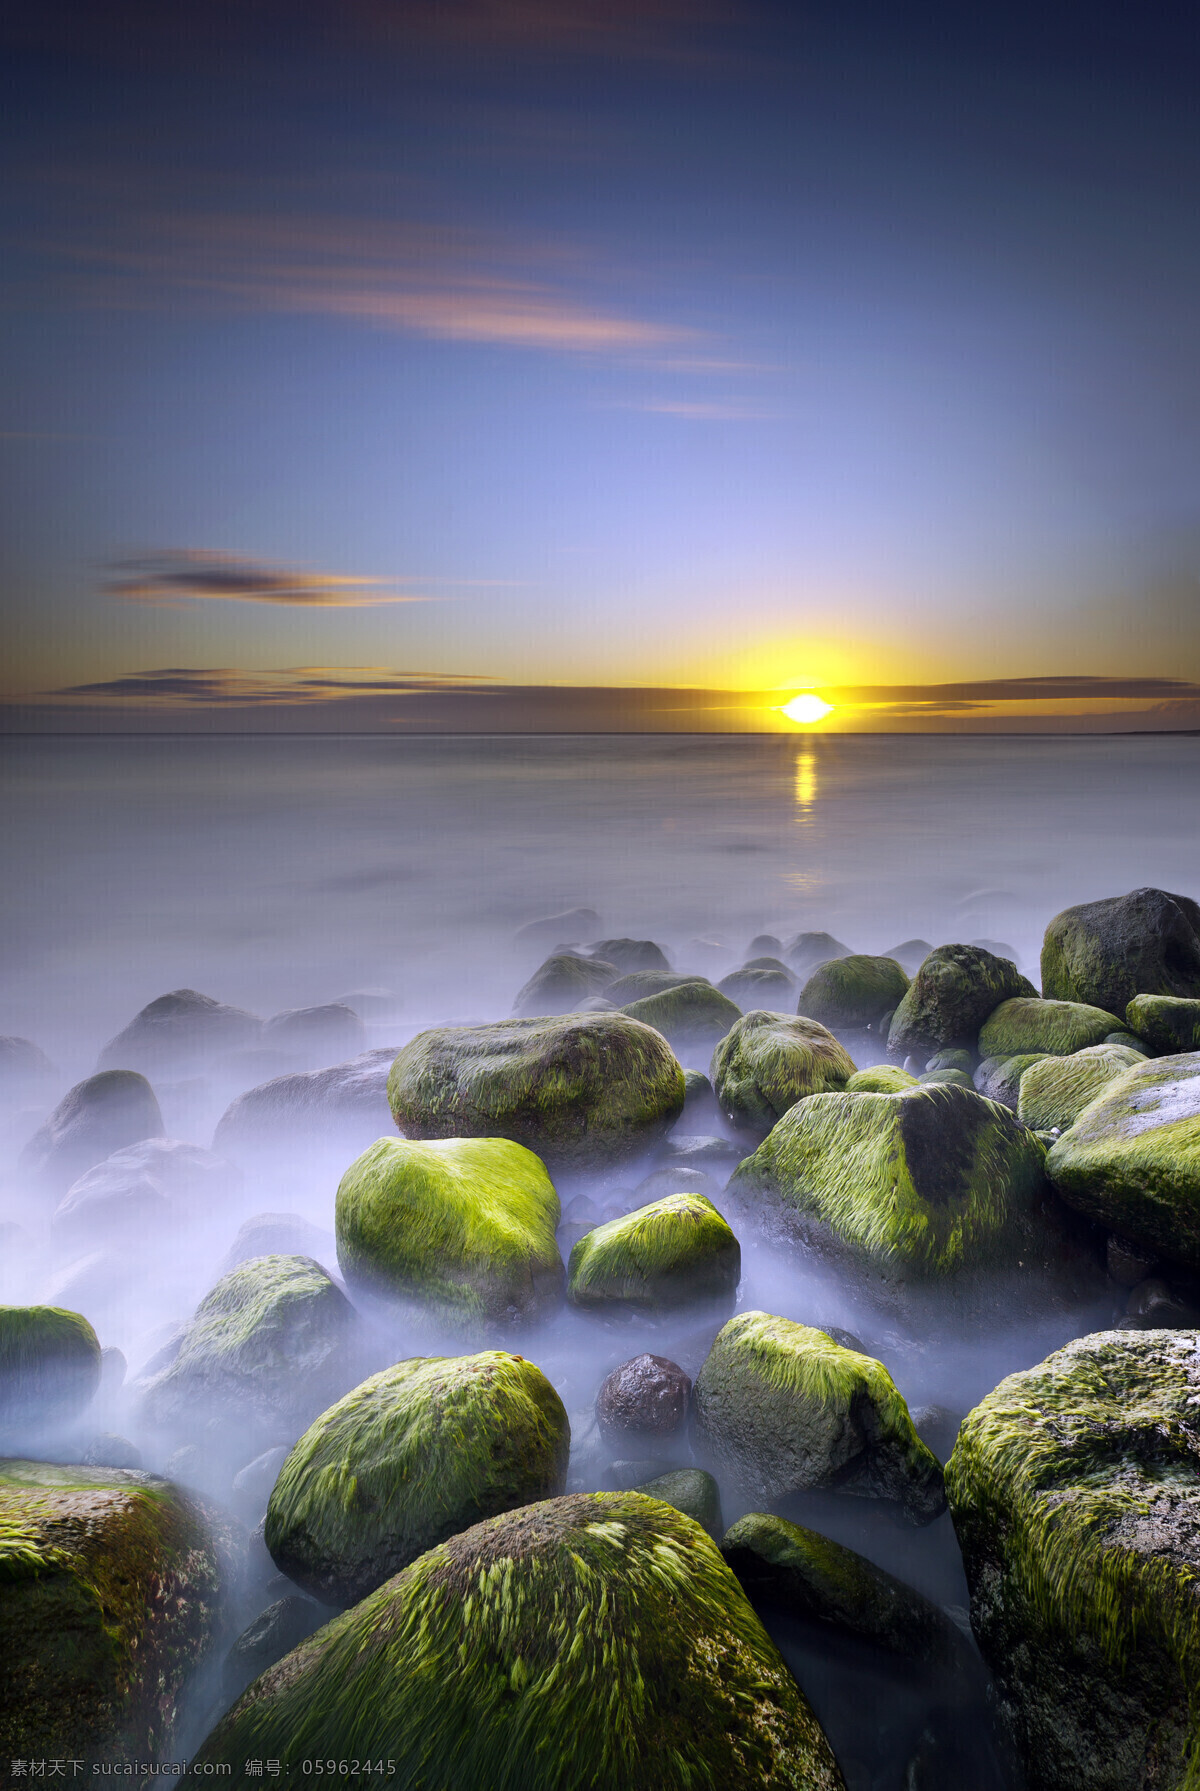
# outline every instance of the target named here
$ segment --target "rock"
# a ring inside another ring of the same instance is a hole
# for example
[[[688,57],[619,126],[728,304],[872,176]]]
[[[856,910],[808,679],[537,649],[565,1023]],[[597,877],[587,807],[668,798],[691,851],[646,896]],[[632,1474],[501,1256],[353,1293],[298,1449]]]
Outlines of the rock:
[[[240,1227],[221,1264],[221,1273],[226,1274],[252,1258],[270,1255],[301,1256],[312,1258],[327,1269],[329,1264],[337,1260],[334,1235],[295,1213],[260,1213],[246,1220]]]
[[[716,1480],[704,1470],[683,1467],[657,1476],[633,1489],[647,1497],[662,1501],[694,1520],[716,1541],[724,1529],[719,1489]]]
[[[158,997],[141,1010],[130,1024],[103,1048],[97,1064],[98,1070],[138,1070],[152,1077],[181,1075],[206,1068],[217,1056],[255,1044],[262,1028],[258,1017],[187,988]]]
[[[852,955],[851,949],[826,932],[803,932],[794,936],[783,949],[782,954],[797,973],[806,978],[820,964]]]
[[[583,1000],[600,995],[619,975],[615,964],[564,953],[549,957],[521,988],[513,1004],[513,1014],[522,1017],[553,1015],[576,1011]]]
[[[238,1096],[225,1111],[214,1133],[213,1149],[236,1156],[313,1144],[345,1145],[352,1141],[361,1147],[392,1125],[386,1089],[395,1051],[390,1047],[367,1051],[342,1063],[325,1068],[278,1076]]]
[[[910,1409],[910,1414],[918,1434],[939,1460],[944,1462],[952,1451],[962,1420],[961,1413],[953,1412],[938,1404],[929,1404]]]
[[[347,1007],[364,1020],[376,1023],[391,1022],[404,1009],[404,998],[400,993],[385,987],[375,986],[364,989],[360,989],[335,997],[335,1005]]]
[[[915,1431],[904,1401],[883,1364],[835,1344],[827,1333],[758,1311],[740,1313],[720,1331],[694,1385],[693,1408],[696,1433],[721,1471],[728,1473],[750,1497],[768,1504],[799,1491],[834,1488],[849,1494],[897,1501],[911,1522],[928,1523],[945,1508],[940,1465]]]
[[[101,1348],[92,1326],[80,1313],[49,1306],[0,1306],[0,1454],[15,1438],[77,1418],[92,1401],[101,1379]]]
[[[755,1153],[740,1164],[729,1183],[730,1196],[750,1204],[773,1203],[786,1230],[808,1248],[849,1267],[878,1293],[894,1299],[920,1283],[955,1282],[961,1299],[989,1299],[989,1280],[998,1270],[1049,1268],[1062,1248],[1061,1234],[1043,1209],[1048,1193],[1042,1147],[1007,1109],[966,1088],[939,1084],[918,1086],[895,1095],[840,1093],[815,1096],[790,1110]]]
[[[1048,1056],[1027,1067],[1021,1078],[1017,1109],[1020,1119],[1035,1130],[1064,1130],[1072,1126],[1084,1108],[1111,1082],[1144,1060],[1137,1052],[1100,1043],[1066,1056]]]
[[[1035,1052],[1064,1056],[1073,1054],[1084,1048],[1102,1043],[1107,1034],[1120,1026],[1118,1017],[1099,1008],[1076,1002],[1022,998],[1018,997],[1001,1002],[987,1018],[980,1030],[978,1047],[981,1057],[1009,1057],[1024,1053]]]
[[[1144,1061],[1107,1085],[1052,1147],[1046,1168],[1061,1198],[1078,1211],[1141,1248],[1200,1271],[1200,1052]]]
[[[1190,998],[1200,997],[1200,907],[1191,899],[1152,888],[1141,888],[1128,894],[1068,908],[1056,916],[1046,929],[1041,960],[1043,993],[1050,998],[1089,1003],[1117,1015],[1124,1014],[1128,1003],[1139,993]]]
[[[681,1192],[595,1228],[573,1246],[568,1267],[568,1301],[576,1307],[592,1308],[616,1305],[665,1309],[700,1300],[733,1300],[740,1277],[740,1245],[725,1219],[703,1194]]]
[[[565,1483],[571,1431],[561,1400],[541,1370],[521,1357],[491,1349],[470,1356],[405,1360],[363,1382],[319,1417],[294,1446],[278,1474],[267,1512],[264,1538],[276,1565],[303,1589],[330,1604],[353,1605],[428,1550],[482,1520],[560,1493]]]
[[[604,1379],[597,1395],[595,1410],[600,1433],[610,1445],[623,1446],[632,1438],[649,1439],[676,1436],[686,1423],[692,1382],[680,1366],[664,1357],[643,1353],[619,1365]]]
[[[1015,948],[1005,942],[988,938],[974,938],[969,943],[974,947],[985,950],[998,957],[1007,959],[1019,966],[1020,960],[1019,955]]]
[[[707,1784],[728,1791],[843,1791],[843,1781],[817,1721],[718,1552],[699,1525],[664,1503],[630,1493],[577,1495],[533,1505],[475,1526],[430,1551],[267,1672],[204,1742],[193,1764],[240,1766],[246,1757],[374,1759],[386,1736],[400,1783],[418,1784],[436,1760],[438,1785],[559,1791],[568,1786],[621,1786],[623,1791],[683,1791]]]
[[[622,1011],[630,1017],[656,1029],[674,1046],[711,1045],[726,1034],[731,1026],[741,1017],[741,1009],[705,980],[693,979],[667,990],[625,1004]]]
[[[31,1041],[22,1037],[7,1035],[0,1037],[0,1094],[4,1097],[19,1096],[33,1089],[54,1074],[54,1067],[41,1049]]]
[[[352,1008],[340,1002],[283,1011],[265,1022],[262,1029],[263,1044],[303,1057],[310,1067],[317,1068],[339,1063],[362,1052],[366,1046],[366,1030],[362,1020]]]
[[[748,957],[741,967],[742,970],[765,970],[779,973],[787,977],[790,986],[795,987],[795,980],[788,968],[778,957],[767,955]]]
[[[1157,1264],[1157,1257],[1140,1252],[1115,1233],[1107,1239],[1106,1260],[1109,1276],[1120,1286],[1131,1289],[1150,1276]]]
[[[85,1466],[128,1470],[140,1470],[144,1462],[140,1450],[126,1438],[116,1433],[103,1432],[93,1436],[80,1455],[80,1460]]]
[[[281,1444],[261,1453],[239,1470],[233,1477],[232,1488],[235,1501],[239,1507],[251,1514],[251,1521],[257,1521],[264,1513],[280,1471],[290,1452],[288,1446]]]
[[[877,1023],[884,1014],[896,1008],[909,987],[909,977],[894,959],[849,954],[820,965],[810,974],[799,996],[798,1012],[831,1028],[867,1028]]]
[[[957,1068],[941,1068],[922,1072],[916,1079],[920,1085],[950,1085],[973,1090],[974,1086],[972,1076],[964,1070]]]
[[[143,1076],[131,1070],[111,1070],[92,1076],[71,1088],[25,1146],[18,1160],[18,1167],[31,1180],[60,1196],[87,1170],[124,1147],[164,1133],[162,1118],[153,1090]]]
[[[747,948],[747,959],[757,955],[768,954],[778,958],[783,950],[782,942],[775,936],[768,933],[762,933],[755,936],[750,942]]]
[[[110,1242],[123,1230],[141,1236],[175,1234],[197,1224],[211,1225],[214,1216],[242,1192],[242,1172],[220,1155],[178,1139],[151,1137],[115,1152],[73,1182],[55,1211],[52,1223],[57,1235],[84,1248]]]
[[[918,1086],[917,1078],[898,1066],[879,1064],[858,1071],[846,1081],[845,1088],[846,1092],[889,1094],[899,1093],[906,1089]]]
[[[671,966],[663,950],[653,941],[618,938],[596,941],[588,948],[590,957],[615,966],[615,973],[620,975],[646,970],[670,973]]]
[[[969,945],[951,944],[938,947],[927,956],[896,1009],[888,1036],[889,1051],[932,1049],[948,1046],[974,1046],[982,1024],[999,1004],[1015,996],[1036,997],[1036,990],[1011,962]]]
[[[7,1459],[0,1466],[0,1747],[6,1760],[83,1758],[97,1763],[169,1758],[184,1682],[211,1645],[216,1625],[218,1566],[213,1544],[199,1515],[163,1479],[114,1469]]]
[[[709,1169],[716,1173],[719,1167],[741,1157],[741,1146],[724,1137],[708,1134],[695,1135],[674,1133],[665,1142],[664,1153],[672,1159],[672,1166]]]
[[[686,1162],[661,1167],[644,1178],[635,1188],[632,1205],[625,1210],[632,1211],[634,1206],[642,1207],[673,1194],[686,1191],[694,1191],[711,1196],[720,1190],[724,1182],[695,1165]]]
[[[440,1028],[418,1034],[396,1057],[387,1086],[395,1122],[409,1139],[432,1139],[471,1136],[508,1138],[537,1152],[551,1168],[601,1169],[648,1148],[669,1130],[683,1109],[683,1073],[661,1034],[621,1013],[552,1019],[524,1019],[471,1027]]]
[[[1143,1057],[1149,1057],[1151,1053],[1145,1041],[1126,1030],[1122,1029],[1106,1035],[1103,1042],[1107,1044],[1119,1045],[1128,1049],[1133,1050]]]
[[[744,966],[723,977],[717,986],[720,992],[737,1005],[740,1010],[771,1007],[786,1012],[795,997],[796,981],[785,968],[771,969],[760,967]]]
[[[1009,1376],[967,1416],[946,1473],[947,1489],[971,1594],[972,1627],[995,1676],[1002,1712],[1035,1785],[1051,1791],[1100,1791],[1113,1786],[1185,1786],[1192,1769],[1200,1656],[1195,1618],[1200,1526],[1200,1367],[1194,1333],[1109,1331],[1078,1339],[1029,1370]]]
[[[1045,1058],[1046,1052],[1021,1053],[1011,1058],[985,1058],[974,1071],[972,1080],[977,1091],[987,1098],[1016,1111],[1018,1105],[1020,1082],[1026,1069]]]
[[[695,1106],[714,1098],[711,1084],[705,1073],[692,1069],[684,1069],[685,1095],[685,1112],[688,1107]]]
[[[348,1285],[382,1295],[409,1299],[429,1308],[444,1319],[473,1322],[530,1318],[557,1306],[562,1298],[564,1272],[555,1237],[561,1214],[559,1198],[540,1158],[523,1146],[501,1137],[430,1140],[380,1139],[352,1164],[339,1184],[334,1215],[339,1262]]]
[[[249,1441],[256,1426],[292,1432],[328,1403],[344,1374],[354,1314],[344,1294],[317,1263],[303,1256],[274,1255],[249,1260],[220,1279],[200,1303],[170,1364],[144,1386],[144,1411],[149,1421],[168,1428],[194,1431],[197,1424],[213,1417],[241,1425]]]
[[[243,1631],[226,1656],[223,1675],[223,1694],[227,1703],[236,1700],[252,1682],[314,1632],[329,1616],[328,1610],[311,1598],[298,1594],[289,1594],[271,1604]]]
[[[1138,994],[1128,1003],[1125,1012],[1126,1022],[1139,1041],[1144,1041],[1155,1053],[1163,1055],[1188,1053],[1200,1050],[1200,999],[1187,999],[1166,995]]]
[[[1121,1328],[1144,1330],[1183,1328],[1195,1329],[1200,1323],[1200,1314],[1175,1294],[1165,1282],[1156,1278],[1146,1278],[1132,1289],[1121,1321]]]
[[[710,1071],[719,1106],[729,1123],[761,1137],[796,1103],[814,1095],[843,1087],[855,1070],[854,1062],[832,1033],[813,1019],[757,1010],[739,1019],[715,1050]]]
[[[963,1636],[943,1611],[911,1587],[852,1550],[819,1533],[769,1514],[754,1511],[738,1520],[721,1539],[721,1552],[756,1609],[764,1607],[835,1628],[942,1674],[962,1674],[968,1658]]]
[[[616,1005],[622,1005],[665,993],[688,983],[706,980],[692,974],[653,970],[641,970],[624,974],[609,982],[604,994]]]
[[[897,961],[910,977],[914,975],[926,958],[934,949],[930,943],[922,939],[909,939],[888,950],[883,956]]]
[[[519,928],[515,936],[515,943],[520,947],[552,948],[559,944],[577,944],[599,930],[600,920],[595,910],[585,907],[578,907],[527,923]]]
[[[948,1069],[955,1069],[965,1072],[970,1079],[977,1065],[977,1059],[972,1052],[960,1049],[947,1048],[937,1052],[925,1063],[925,1072],[931,1072]]]

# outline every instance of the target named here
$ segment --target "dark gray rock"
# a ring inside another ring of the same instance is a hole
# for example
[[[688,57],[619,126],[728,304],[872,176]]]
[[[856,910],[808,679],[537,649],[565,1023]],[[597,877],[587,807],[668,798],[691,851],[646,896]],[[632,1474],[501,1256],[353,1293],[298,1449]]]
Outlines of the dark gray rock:
[[[671,965],[662,948],[652,941],[619,938],[596,941],[588,948],[591,958],[613,965],[617,974],[626,974],[638,971],[649,970],[670,973]]]
[[[645,1353],[626,1361],[608,1375],[600,1387],[596,1401],[596,1419],[602,1435],[612,1444],[627,1444],[633,1439],[657,1439],[677,1435],[686,1422],[692,1382],[679,1365],[666,1358]]]
[[[224,1112],[214,1134],[213,1149],[239,1156],[322,1141],[346,1149],[363,1148],[378,1137],[396,1131],[387,1101],[387,1079],[396,1051],[381,1047],[327,1068],[276,1077],[238,1096]]]
[[[522,987],[513,1003],[513,1014],[519,1017],[555,1015],[576,1011],[584,1000],[600,995],[619,974],[614,964],[569,953],[562,953],[549,957]]]
[[[649,1497],[661,1500],[698,1522],[714,1540],[719,1540],[724,1528],[719,1488],[714,1477],[702,1469],[682,1468],[655,1477],[632,1488]]]
[[[348,1006],[338,1002],[284,1011],[265,1022],[262,1029],[263,1044],[303,1058],[309,1067],[320,1067],[343,1061],[363,1051],[366,1045],[366,1031],[362,1019]]]
[[[72,1087],[19,1154],[18,1166],[30,1181],[61,1196],[83,1173],[124,1147],[164,1133],[161,1111],[151,1086],[141,1074],[125,1069],[101,1072]]]
[[[944,1047],[974,1048],[982,1024],[1001,1002],[1018,996],[1036,998],[1037,992],[1012,962],[970,945],[951,944],[940,946],[924,960],[894,1014],[888,1037],[889,1051],[935,1051]]]
[[[232,1703],[256,1678],[294,1649],[333,1614],[329,1608],[302,1594],[292,1593],[278,1600],[266,1608],[237,1639],[226,1658],[223,1675],[223,1697]]]
[[[101,1070],[135,1069],[152,1076],[176,1076],[199,1070],[227,1052],[250,1046],[259,1037],[261,1022],[256,1016],[188,988],[167,993],[148,1004],[101,1052],[97,1067]]]
[[[1056,916],[1046,929],[1041,960],[1043,995],[1049,998],[1087,1003],[1122,1016],[1128,1004],[1137,994],[1200,998],[1200,907],[1192,899],[1146,886],[1128,894],[1071,907]]]

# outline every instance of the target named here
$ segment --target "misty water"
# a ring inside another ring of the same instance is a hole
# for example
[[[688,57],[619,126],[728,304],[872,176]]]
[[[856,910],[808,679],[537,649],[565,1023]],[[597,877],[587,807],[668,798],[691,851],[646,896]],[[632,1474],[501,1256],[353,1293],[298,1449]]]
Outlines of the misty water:
[[[69,1460],[98,1431],[127,1437],[153,1472],[184,1462],[190,1483],[254,1530],[266,1500],[233,1491],[233,1475],[286,1434],[206,1430],[191,1457],[140,1419],[137,1380],[226,1267],[240,1225],[259,1214],[295,1215],[298,1244],[337,1276],[332,1212],[339,1175],[360,1149],[391,1127],[385,1104],[355,1122],[230,1146],[231,1169],[206,1174],[174,1233],[136,1225],[120,1235],[82,1235],[22,1178],[17,1154],[67,1088],[94,1071],[101,1049],[149,1000],[191,987],[259,1015],[344,1000],[363,1022],[354,1050],[393,1051],[428,1025],[502,1019],[544,951],[513,942],[521,925],[581,905],[597,910],[596,936],[657,940],[676,968],[718,977],[742,962],[755,936],[826,930],[858,952],[882,953],[904,940],[999,942],[1035,981],[1043,926],[1061,907],[1147,885],[1200,894],[1200,740],[1184,737],[159,738],[15,740],[5,746],[6,931],[0,1032],[34,1040],[54,1066],[39,1084],[1,1091],[0,1302],[61,1304],[83,1312],[128,1365],[123,1383],[110,1376],[84,1424],[39,1442],[47,1458]],[[1005,1374],[1114,1319],[1123,1296],[1101,1279],[1073,1311],[1014,1299],[1011,1321],[982,1327],[945,1299],[905,1316],[876,1309],[852,1281],[776,1238],[752,1214],[729,1208],[744,1260],[738,1306],[848,1330],[886,1364],[912,1408],[937,1405],[960,1417]],[[861,1648],[774,1619],[768,1624],[828,1730],[852,1791],[898,1791],[922,1730],[932,1721],[958,1771],[980,1787],[1018,1784],[1015,1767],[994,1745],[984,1677],[964,1696]],[[534,1327],[452,1336],[378,1309],[364,1313],[357,1366],[364,1374],[406,1355],[503,1344],[536,1361],[558,1389],[573,1423],[572,1487],[598,1489],[610,1469],[590,1415],[602,1377],[642,1349],[677,1360],[693,1377],[727,1312],[601,1319],[564,1311]],[[882,1503],[829,1495],[793,1500],[778,1510],[850,1544],[946,1606],[965,1608],[967,1593],[949,1517],[915,1530]],[[223,1111],[242,1090],[330,1057],[268,1044],[154,1083],[168,1136],[208,1148]],[[638,1206],[637,1183],[671,1155],[660,1151],[603,1178],[562,1181],[563,1206],[584,1193],[600,1208]],[[231,1636],[281,1591],[260,1544],[230,1605]],[[215,1668],[193,1688],[183,1746],[194,1746],[223,1707]],[[678,1130],[731,1136],[714,1108],[687,1117]],[[878,1038],[844,1035],[859,1066],[885,1056]],[[721,1485],[725,1522],[747,1509],[735,1486]],[[734,1154],[704,1188],[718,1205]],[[708,1051],[681,1054],[686,1067],[707,1068]]]

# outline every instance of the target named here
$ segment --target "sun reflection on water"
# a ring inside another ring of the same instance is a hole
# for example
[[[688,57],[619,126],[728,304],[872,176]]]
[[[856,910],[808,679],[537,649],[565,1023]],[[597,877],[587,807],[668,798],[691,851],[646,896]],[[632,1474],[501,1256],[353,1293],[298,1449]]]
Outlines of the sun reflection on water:
[[[797,749],[794,767],[794,796],[797,813],[796,817],[798,824],[805,825],[810,821],[818,799],[819,787],[816,750],[812,741],[806,739]]]

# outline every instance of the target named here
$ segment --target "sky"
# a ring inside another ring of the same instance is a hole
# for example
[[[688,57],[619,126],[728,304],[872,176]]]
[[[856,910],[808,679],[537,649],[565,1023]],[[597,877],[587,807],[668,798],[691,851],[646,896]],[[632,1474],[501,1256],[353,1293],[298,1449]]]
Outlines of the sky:
[[[0,128],[1,725],[9,731],[317,729],[1034,730],[1200,728],[1200,135],[1194,126],[1200,28],[1185,7],[784,5],[715,0],[138,0],[13,0],[0,11],[5,100]],[[797,724],[782,709],[799,692],[822,698],[821,719]]]

